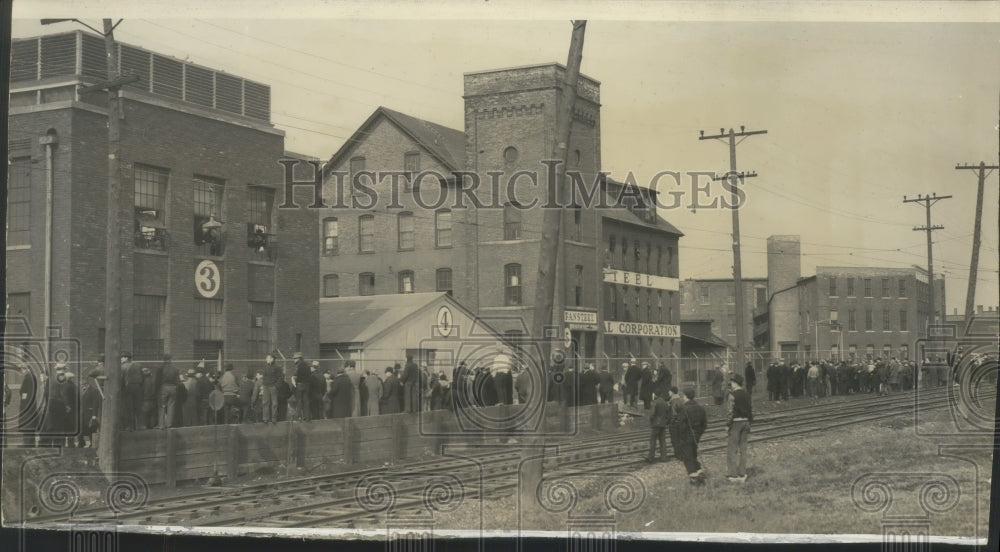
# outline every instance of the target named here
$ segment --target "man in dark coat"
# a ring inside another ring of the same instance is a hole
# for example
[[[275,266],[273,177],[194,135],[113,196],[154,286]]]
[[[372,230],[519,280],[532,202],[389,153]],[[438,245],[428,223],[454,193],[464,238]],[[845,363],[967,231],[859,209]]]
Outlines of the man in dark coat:
[[[288,399],[293,396],[293,392],[289,384],[284,377],[280,377],[275,386],[278,404],[277,403],[276,421],[287,421],[288,417]]]
[[[339,368],[336,375],[332,380],[328,394],[330,399],[331,407],[331,418],[346,418],[351,416],[353,406],[354,388],[350,379],[343,368]]]
[[[420,377],[419,368],[413,360],[413,356],[408,354],[406,357],[406,362],[402,376],[400,380],[404,388],[404,410],[408,413],[416,413],[419,403],[419,395],[420,391],[419,382]]]
[[[101,419],[101,409],[103,402],[103,390],[101,386],[105,378],[103,371],[98,369],[93,369],[88,376],[88,384],[81,397],[81,414],[80,418],[81,430],[78,443],[79,447],[91,447],[96,448],[93,435],[99,430]]]
[[[614,377],[610,372],[607,365],[603,365],[601,371],[598,375],[599,383],[598,390],[599,388],[600,400],[601,404],[607,404],[614,401]]]
[[[778,400],[778,396],[776,384],[777,380],[777,365],[775,362],[771,362],[768,366],[766,373],[768,397],[768,400],[773,401]]]
[[[169,355],[165,355],[160,371],[159,404],[159,426],[164,429],[167,429],[175,426],[175,411],[177,408],[177,389],[179,385],[179,374],[177,368],[173,366]]]
[[[64,445],[64,438],[54,435],[66,433],[72,423],[70,405],[71,398],[67,389],[68,377],[65,363],[59,363],[55,368],[55,372],[52,377],[47,378],[46,384],[47,388],[47,398],[44,405],[45,413],[42,426],[43,444],[59,446]],[[75,400],[71,403],[75,407]]]
[[[157,402],[158,388],[155,375],[152,372],[149,367],[144,366],[142,369],[143,378],[142,382],[143,396],[142,410],[143,414],[142,419],[142,426],[138,429],[147,429],[152,428],[157,425],[158,421]]]
[[[600,383],[600,379],[593,364],[589,364],[586,370],[580,376],[580,405],[590,405],[597,404],[598,386]]]
[[[746,384],[745,387],[748,393],[752,395],[756,382],[756,373],[754,368],[752,362],[747,362],[745,366],[744,372],[744,376]]]
[[[242,380],[239,384],[239,390],[238,394],[241,413],[241,420],[245,423],[252,421],[251,417],[254,387],[254,380],[247,375],[244,375]]]
[[[198,406],[200,403],[197,384],[196,373],[194,369],[189,369],[183,382],[185,399],[181,408],[182,412],[182,426],[189,427],[198,425]]]
[[[493,379],[499,403],[508,405],[513,404],[513,378],[507,368],[498,370]]]
[[[667,459],[666,442],[666,429],[670,423],[669,409],[667,402],[654,390],[651,408],[649,450],[645,460],[650,463],[654,462],[656,458],[656,446],[658,441],[660,448],[660,461],[664,463]]]
[[[141,421],[142,415],[143,389],[143,375],[139,366],[132,362],[131,352],[122,352],[121,357],[121,369],[123,388],[123,403],[125,414],[125,422],[123,429],[127,431],[131,431],[144,428]]]
[[[380,410],[382,414],[394,414],[399,412],[399,398],[398,398],[400,386],[394,370],[391,366],[385,369],[385,378],[383,382],[382,396],[380,404]]]
[[[314,420],[323,419],[323,396],[325,395],[327,386],[324,371],[320,370],[320,366],[318,361],[313,361],[310,366],[309,387],[309,406],[310,418]],[[302,409],[301,402],[298,408]]]
[[[208,403],[209,395],[214,389],[214,383],[209,380],[203,371],[196,371],[195,380],[197,403],[197,412],[199,425],[206,425],[209,421],[209,412],[210,408]],[[200,364],[200,369],[204,371],[204,364]]]
[[[639,397],[643,402],[643,408],[647,410],[651,409],[651,404],[653,392],[653,374],[648,362],[643,362],[640,374],[641,375],[639,385]]]
[[[695,390],[691,388],[684,389],[685,401],[679,411],[681,419],[678,424],[677,446],[676,454],[683,461],[691,484],[702,484],[704,480],[704,473],[700,463],[697,458],[698,444],[707,426],[707,416],[703,407],[695,401]]]
[[[639,388],[639,383],[642,377],[641,370],[635,362],[629,363],[624,375],[624,385],[625,387],[624,398],[625,406],[636,407]]]

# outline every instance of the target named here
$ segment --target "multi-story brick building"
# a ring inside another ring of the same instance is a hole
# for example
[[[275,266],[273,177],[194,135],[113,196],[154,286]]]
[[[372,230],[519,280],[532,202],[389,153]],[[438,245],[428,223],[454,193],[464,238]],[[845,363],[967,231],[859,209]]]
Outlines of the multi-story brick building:
[[[735,350],[737,346],[735,283],[733,279],[686,279],[680,282],[681,298],[681,315],[686,319],[694,319],[711,320],[711,331],[727,343],[730,348]],[[753,318],[757,309],[766,305],[767,299],[767,278],[742,278],[742,286],[744,333],[744,345],[747,351],[753,350]]]
[[[489,320],[492,326],[512,339],[523,337],[531,327],[544,204],[548,187],[549,160],[564,67],[550,64],[465,74],[465,130],[455,130],[383,108],[378,109],[327,163],[326,203],[342,205],[322,213],[321,227],[325,248],[319,265],[324,297],[447,290],[467,309]],[[555,320],[568,333],[573,351],[582,357],[600,357],[599,353],[648,355],[652,351],[679,352],[677,320],[677,241],[681,233],[656,215],[651,191],[639,190],[639,201],[625,206],[597,208],[583,205],[582,196],[560,199],[563,211]],[[587,191],[616,198],[624,185],[600,176],[600,83],[581,74],[572,126],[567,168],[576,172]],[[356,183],[369,184],[379,201],[371,209],[348,206]],[[369,171],[397,171],[399,194],[392,198],[393,176],[387,175],[375,184]],[[656,272],[649,262],[657,256]]]
[[[277,210],[276,193],[282,189],[284,133],[271,124],[269,86],[128,45],[119,44],[120,73],[140,77],[121,89],[121,176],[123,212],[130,237],[122,242],[122,346],[140,359],[157,359],[168,352],[177,360],[215,358],[221,348],[227,360],[258,359],[275,347],[317,352],[318,312],[315,281],[318,245],[315,213],[305,210]],[[107,101],[105,92],[81,93],[78,87],[106,79],[105,47],[102,38],[79,31],[13,40],[9,127],[11,201],[8,208],[7,274],[8,310],[26,316],[36,334],[57,326],[64,337],[79,339],[85,360],[93,360],[103,349],[105,265],[108,166]]]

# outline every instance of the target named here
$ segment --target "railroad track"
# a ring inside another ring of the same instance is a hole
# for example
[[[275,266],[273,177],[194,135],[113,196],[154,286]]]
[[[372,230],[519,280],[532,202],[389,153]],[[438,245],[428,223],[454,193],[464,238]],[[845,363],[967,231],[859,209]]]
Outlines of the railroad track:
[[[332,474],[298,478],[241,487],[216,489],[147,503],[141,510],[121,513],[116,517],[102,507],[77,510],[71,518],[51,516],[28,520],[29,524],[66,522],[81,523],[113,523],[141,525],[166,525],[292,527],[312,527],[333,524],[352,526],[357,523],[377,522],[381,513],[365,510],[365,496],[356,496],[361,481],[393,490],[396,510],[426,508],[424,493],[429,483],[445,475],[453,481],[478,481],[481,485],[469,497],[492,496],[516,489],[520,449],[515,445],[499,445],[492,449],[469,449],[467,458],[437,457],[431,460]],[[842,402],[813,404],[781,410],[755,417],[754,442],[784,438],[910,412],[914,403],[913,392],[884,397],[863,396]],[[557,453],[547,454],[544,473],[620,470],[636,467],[648,445],[648,427],[636,430],[581,439],[557,445]],[[717,420],[710,423],[699,449],[706,452],[725,448],[724,422]],[[940,388],[919,391],[921,408],[942,408],[948,405],[948,395]]]

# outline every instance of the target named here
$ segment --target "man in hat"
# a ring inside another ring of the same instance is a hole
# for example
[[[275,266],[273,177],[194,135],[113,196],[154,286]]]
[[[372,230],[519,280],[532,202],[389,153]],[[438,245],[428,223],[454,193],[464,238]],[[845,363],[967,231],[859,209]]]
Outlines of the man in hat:
[[[624,405],[634,407],[637,405],[637,400],[639,388],[639,383],[643,374],[633,358],[633,362],[623,363],[623,367],[625,367],[624,379],[623,383],[625,388],[624,395]]]
[[[131,352],[121,352],[121,365],[123,396],[123,405],[125,412],[125,423],[123,429],[127,431],[133,431],[144,428],[142,421],[143,389],[143,375],[140,367],[133,362]]]
[[[679,418],[676,423],[677,431],[675,450],[675,455],[682,460],[689,478],[689,482],[694,485],[703,484],[705,479],[703,468],[698,460],[698,444],[707,426],[707,417],[705,409],[695,401],[695,390],[689,387],[684,390],[682,406],[677,410]]]
[[[742,386],[743,382],[742,375],[734,374],[730,381],[730,394],[728,404],[728,422],[727,465],[728,469],[727,480],[731,482],[744,482],[746,478],[746,459],[748,439],[753,418],[750,396]]]
[[[320,362],[315,360],[310,363],[309,393],[310,411],[310,418],[314,420],[323,419],[325,416],[323,398],[327,390],[327,384],[326,371],[321,369]]]
[[[161,381],[160,390],[159,423],[159,427],[163,429],[168,429],[174,426],[176,403],[177,405],[177,388],[180,383],[178,369],[172,364],[170,355],[164,355],[163,363],[160,372]]]
[[[198,421],[199,425],[205,425],[209,422],[211,409],[209,405],[209,396],[215,387],[214,382],[210,381],[204,372],[205,366],[204,360],[198,366],[195,375],[195,383],[197,399]]]
[[[353,390],[353,386],[343,367],[337,369],[337,374],[331,382],[328,394],[331,406],[331,418],[346,418],[351,416],[353,406],[352,405],[354,395]]]
[[[399,402],[398,395],[400,386],[394,368],[388,366],[385,370],[385,378],[383,382],[383,387],[382,396],[380,404],[380,411],[384,414],[393,414],[399,412]]]
[[[252,421],[251,416],[253,403],[254,391],[255,387],[253,378],[248,374],[244,374],[242,381],[239,384],[239,402],[241,409],[241,420],[245,423]]]
[[[601,404],[607,404],[613,402],[614,398],[614,387],[615,383],[613,375],[611,374],[608,366],[604,364],[598,376],[599,380],[598,388],[599,392],[599,396]]]
[[[590,405],[597,404],[598,392],[598,387],[600,383],[600,378],[597,373],[593,363],[589,363],[585,371],[580,376],[580,405]]]
[[[753,390],[755,386],[756,382],[756,374],[755,369],[752,362],[747,362],[744,369],[745,387],[748,393],[752,396]]]
[[[193,368],[187,370],[183,384],[185,396],[185,400],[182,406],[182,422],[183,426],[188,427],[194,426],[198,424],[198,406],[200,402],[197,391],[197,385],[196,372]]]
[[[155,426],[158,415],[156,406],[157,402],[156,400],[158,389],[156,383],[155,376],[148,366],[142,366],[141,371],[143,377],[142,384],[143,395],[142,396],[142,416],[140,429],[147,429]]]
[[[358,417],[360,414],[360,391],[361,375],[357,370],[355,361],[351,360],[346,363],[345,373],[350,381],[352,387],[351,414],[352,417]]]
[[[646,460],[649,464],[656,460],[656,446],[659,442],[660,452],[660,461],[664,463],[667,459],[666,442],[666,429],[670,423],[668,405],[664,398],[657,393],[657,390],[652,391],[652,399],[650,421],[650,429],[649,450]]]
[[[415,413],[419,403],[419,369],[411,354],[407,354],[405,367],[400,381],[403,385],[404,389],[404,407],[406,413]]]
[[[234,371],[234,367],[232,363],[226,363],[224,372],[219,380],[219,388],[222,392],[224,397],[224,405],[222,415],[223,424],[228,421],[229,414],[231,409],[238,406],[240,402],[239,397],[240,387]]]
[[[309,421],[312,419],[311,396],[311,372],[310,367],[304,360],[301,352],[296,352],[293,356],[295,363],[295,371],[291,380],[296,400],[296,405],[298,416],[301,421]]]
[[[649,362],[643,361],[641,365],[639,388],[639,398],[643,403],[643,408],[648,411],[651,407],[651,405],[653,390],[653,374]]]

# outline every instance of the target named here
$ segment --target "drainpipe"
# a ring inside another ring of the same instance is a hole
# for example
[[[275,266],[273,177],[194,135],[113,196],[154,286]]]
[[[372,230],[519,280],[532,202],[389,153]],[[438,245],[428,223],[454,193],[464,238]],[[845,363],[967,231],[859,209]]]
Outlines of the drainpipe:
[[[53,223],[53,189],[54,185],[53,166],[53,151],[58,142],[57,132],[53,129],[49,129],[45,135],[38,140],[45,147],[46,181],[45,203],[46,207],[45,224],[44,290],[44,324],[43,329],[47,346],[49,333],[48,329],[52,324],[52,259],[53,237],[52,229]],[[46,346],[46,357],[49,352]]]

